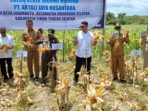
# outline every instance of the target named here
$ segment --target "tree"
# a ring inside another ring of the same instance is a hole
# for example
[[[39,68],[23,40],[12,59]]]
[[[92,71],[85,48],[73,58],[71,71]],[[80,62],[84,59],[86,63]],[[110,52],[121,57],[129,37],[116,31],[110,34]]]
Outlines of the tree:
[[[127,24],[148,24],[148,20],[147,22],[148,16],[140,16],[136,15],[130,16],[126,16],[126,13],[122,12],[123,13],[119,13],[117,17],[115,17],[115,14],[111,12],[107,12],[106,15],[106,21],[107,25],[112,25],[116,23],[117,22],[118,22],[124,25]]]
[[[118,16],[118,21],[122,24],[126,24],[126,22],[125,17],[126,13],[119,13]]]
[[[124,19],[124,18],[126,14],[127,13],[119,13],[118,16],[119,19]]]
[[[113,24],[114,20],[115,20],[115,16],[114,13],[110,12],[107,12],[106,14],[106,18],[107,24]]]

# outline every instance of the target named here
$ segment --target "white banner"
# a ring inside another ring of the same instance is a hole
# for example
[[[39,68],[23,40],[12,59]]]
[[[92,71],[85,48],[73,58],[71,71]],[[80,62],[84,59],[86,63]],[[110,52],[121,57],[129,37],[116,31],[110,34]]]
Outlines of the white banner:
[[[45,29],[52,28],[58,30],[63,30],[78,29],[81,22],[84,21],[88,21],[89,25],[89,28],[96,27],[100,28],[104,28],[104,24],[105,20],[104,21],[105,15],[105,0],[0,0],[0,27],[4,26],[8,29],[23,29],[26,27],[26,23],[24,23],[28,20],[33,20],[35,29],[36,28],[41,28]]]

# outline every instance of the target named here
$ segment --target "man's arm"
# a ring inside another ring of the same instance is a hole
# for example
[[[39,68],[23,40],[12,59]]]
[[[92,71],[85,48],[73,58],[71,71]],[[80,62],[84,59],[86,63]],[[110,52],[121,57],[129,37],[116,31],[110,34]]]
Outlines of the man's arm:
[[[111,46],[115,45],[114,44],[114,38],[115,38],[113,34],[109,39],[107,43]]]
[[[97,38],[93,36],[95,35],[94,34],[90,32],[91,38],[91,43],[92,47],[94,44],[95,46],[97,42]]]
[[[91,44],[94,45],[98,44],[97,43],[97,38],[96,40],[93,36]]]
[[[74,37],[72,41],[73,45],[77,45],[78,44],[78,40],[76,36],[75,39]]]
[[[26,41],[26,33],[22,33],[22,42],[24,46],[28,46],[29,45]]]

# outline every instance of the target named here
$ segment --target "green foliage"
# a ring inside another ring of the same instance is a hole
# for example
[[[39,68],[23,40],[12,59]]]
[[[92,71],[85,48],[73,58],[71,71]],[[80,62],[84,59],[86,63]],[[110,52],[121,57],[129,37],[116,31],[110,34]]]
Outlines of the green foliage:
[[[125,25],[134,24],[148,24],[148,16],[139,16],[135,15],[131,16],[127,16],[126,13],[122,12],[124,13],[119,13],[117,17],[115,17],[115,14],[111,12],[107,12],[106,15],[106,21],[107,25],[112,25],[116,23],[117,22],[118,22],[124,25],[127,24]]]
[[[130,44],[125,45],[125,50],[126,54],[130,54],[131,50],[136,49],[141,49],[141,45],[140,42],[141,38],[140,35],[141,37],[141,32],[146,30],[146,26],[144,25],[123,25],[122,28],[122,32],[126,31],[124,30],[129,30],[130,34],[130,42],[131,40]],[[69,54],[71,50],[76,48],[77,47],[73,45],[72,42],[73,37],[74,37],[78,34],[76,33],[80,30],[72,30],[74,31],[70,30],[72,31],[56,31],[56,35],[59,40],[61,43],[64,42],[64,55],[65,55],[64,58],[67,59],[67,57]],[[114,30],[113,25],[109,25],[111,26],[107,26],[105,30],[105,41],[103,42],[99,41],[96,45],[97,46],[93,46],[93,57],[96,58],[100,58],[100,57],[103,52],[103,51],[108,50],[108,51],[110,50],[110,46],[107,43],[108,38],[109,38],[113,31]],[[23,31],[9,31],[9,34],[13,35],[13,36],[15,40],[15,47],[13,51],[14,51],[14,55],[16,55],[16,51],[19,50],[21,50],[23,47],[21,37],[21,32]],[[63,51],[59,49],[58,54],[59,59],[63,59]],[[96,30],[91,30],[92,32]],[[46,35],[46,32],[45,33]]]

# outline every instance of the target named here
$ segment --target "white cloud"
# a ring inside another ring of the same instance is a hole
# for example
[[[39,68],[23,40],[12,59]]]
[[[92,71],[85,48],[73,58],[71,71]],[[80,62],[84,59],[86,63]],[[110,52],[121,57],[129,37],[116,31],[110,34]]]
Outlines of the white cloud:
[[[148,0],[107,0],[107,11],[109,11],[115,13],[116,15],[121,12],[124,12],[128,15],[148,15]]]

